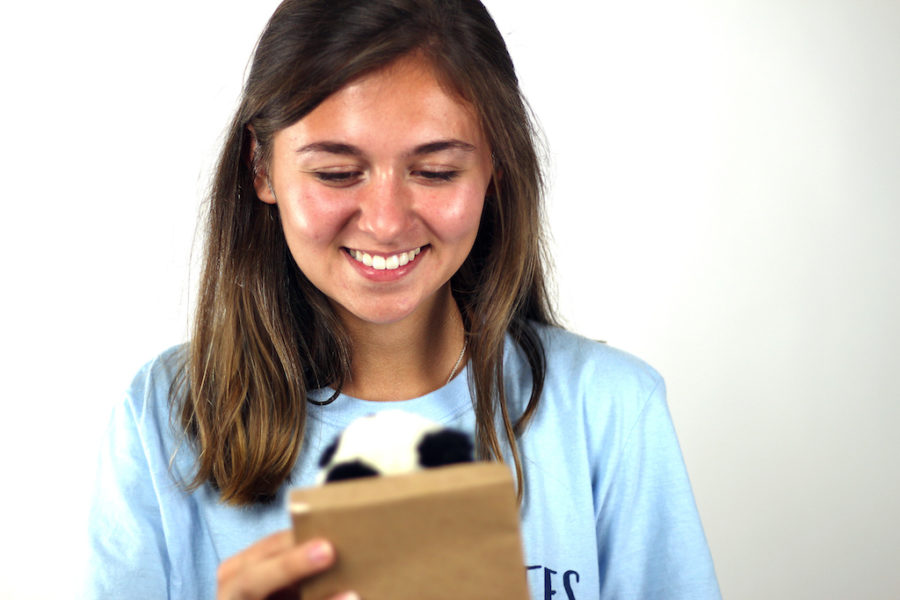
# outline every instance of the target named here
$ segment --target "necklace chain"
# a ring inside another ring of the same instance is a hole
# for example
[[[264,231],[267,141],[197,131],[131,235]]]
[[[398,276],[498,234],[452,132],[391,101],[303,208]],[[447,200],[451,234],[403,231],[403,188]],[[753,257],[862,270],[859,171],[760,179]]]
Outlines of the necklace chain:
[[[467,343],[468,339],[464,338],[464,343],[461,351],[445,383],[445,385],[449,384],[450,382],[456,374],[459,367],[461,363],[467,349]]]

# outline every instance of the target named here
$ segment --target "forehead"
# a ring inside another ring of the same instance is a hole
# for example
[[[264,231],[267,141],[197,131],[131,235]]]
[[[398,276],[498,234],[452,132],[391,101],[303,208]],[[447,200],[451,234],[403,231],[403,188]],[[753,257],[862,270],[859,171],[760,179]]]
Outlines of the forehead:
[[[479,147],[486,146],[482,129],[473,106],[443,82],[430,62],[422,57],[415,55],[402,58],[381,69],[357,78],[330,96],[302,119],[283,131],[292,144],[300,144],[323,140],[340,141],[375,149],[390,146],[414,145],[429,140],[456,138]]]

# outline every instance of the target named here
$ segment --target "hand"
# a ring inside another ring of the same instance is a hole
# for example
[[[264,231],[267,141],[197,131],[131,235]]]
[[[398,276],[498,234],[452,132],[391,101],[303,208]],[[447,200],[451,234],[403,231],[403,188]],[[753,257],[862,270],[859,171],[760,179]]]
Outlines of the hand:
[[[300,580],[327,569],[335,562],[334,548],[325,540],[317,539],[295,546],[291,531],[285,530],[266,537],[223,562],[217,572],[218,587],[217,600],[261,600],[280,592],[287,597],[298,598],[296,591],[290,596],[291,590]],[[357,595],[351,593],[338,596],[332,600],[359,600]]]

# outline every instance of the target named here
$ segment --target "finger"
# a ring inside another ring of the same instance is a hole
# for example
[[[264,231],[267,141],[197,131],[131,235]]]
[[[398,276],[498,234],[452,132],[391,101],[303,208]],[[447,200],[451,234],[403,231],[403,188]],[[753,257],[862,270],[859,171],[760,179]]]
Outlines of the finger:
[[[274,592],[290,585],[303,578],[323,570],[334,562],[334,549],[326,540],[314,540],[268,557],[257,563],[246,563],[246,567],[237,572],[228,580],[219,577],[219,598],[231,600],[247,600],[264,598]]]
[[[351,591],[345,592],[331,597],[329,600],[360,600],[360,596],[356,592]]]
[[[230,557],[221,563],[218,569],[218,580],[228,579],[247,565],[256,563],[289,549],[294,545],[292,530],[283,530],[265,537],[238,553]]]

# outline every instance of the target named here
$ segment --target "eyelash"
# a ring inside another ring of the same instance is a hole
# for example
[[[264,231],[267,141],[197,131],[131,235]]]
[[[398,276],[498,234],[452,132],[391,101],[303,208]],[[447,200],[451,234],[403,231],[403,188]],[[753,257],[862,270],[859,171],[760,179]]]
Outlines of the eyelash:
[[[421,170],[415,171],[413,173],[429,181],[442,182],[449,182],[454,180],[459,175],[459,171],[453,170],[444,170],[436,171]]]
[[[361,176],[363,172],[357,171],[341,171],[337,172],[325,171],[314,172],[315,177],[323,183],[340,186],[349,186],[356,182]],[[415,170],[412,174],[429,182],[436,183],[451,182],[459,175],[459,171],[455,170]]]
[[[325,183],[335,183],[339,184],[343,183],[347,184],[352,182],[360,176],[362,172],[352,171],[343,171],[341,172],[315,172],[314,174],[316,178]]]

